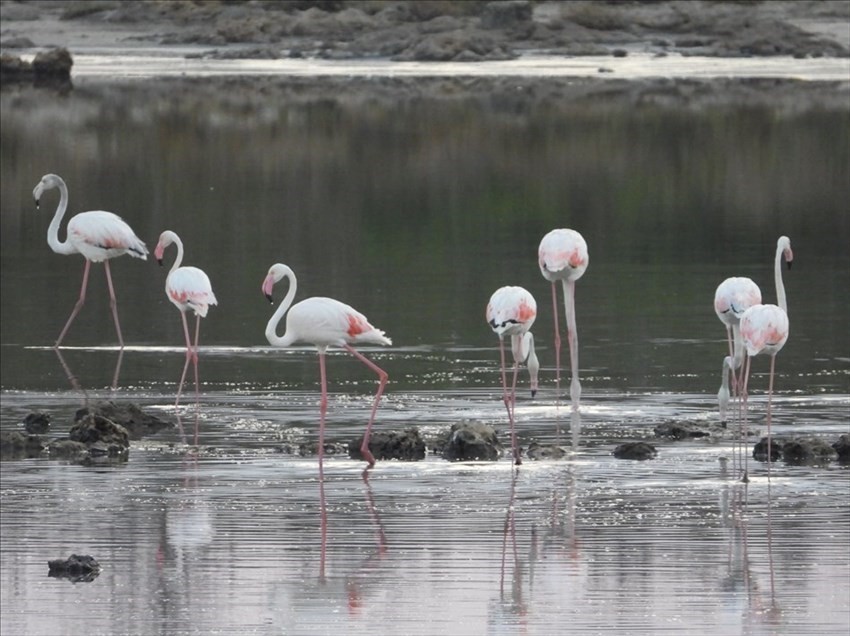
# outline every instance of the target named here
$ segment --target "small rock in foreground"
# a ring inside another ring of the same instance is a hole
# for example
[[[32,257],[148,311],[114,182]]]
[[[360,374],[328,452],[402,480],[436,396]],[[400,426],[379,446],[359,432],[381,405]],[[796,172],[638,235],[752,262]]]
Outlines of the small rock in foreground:
[[[642,461],[656,458],[657,452],[655,447],[645,442],[640,441],[636,442],[628,442],[618,445],[612,452],[614,457],[620,459],[626,459]]]

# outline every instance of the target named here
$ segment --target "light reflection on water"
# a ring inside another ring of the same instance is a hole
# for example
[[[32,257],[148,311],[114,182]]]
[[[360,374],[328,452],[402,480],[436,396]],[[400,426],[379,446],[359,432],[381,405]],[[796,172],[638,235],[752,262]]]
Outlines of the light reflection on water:
[[[561,633],[566,624],[580,632],[679,633],[839,633],[847,616],[850,526],[847,469],[774,465],[769,483],[764,465],[751,462],[751,483],[745,488],[718,458],[733,456],[730,440],[653,440],[652,427],[661,420],[711,421],[717,401],[709,394],[586,391],[578,436],[566,401],[556,403],[552,388],[517,403],[520,441],[555,442],[555,421],[565,428],[559,441],[572,452],[563,461],[527,461],[516,471],[507,458],[495,463],[450,463],[432,455],[420,462],[379,461],[367,482],[362,476],[363,463],[339,457],[325,458],[327,536],[324,551],[320,532],[319,475],[315,458],[301,458],[282,447],[317,439],[318,394],[305,388],[206,387],[198,409],[202,446],[195,454],[172,429],[134,443],[127,464],[84,467],[43,459],[2,462],[2,631],[17,634],[76,633],[84,621],[91,633],[372,633],[391,624],[396,633]],[[462,418],[488,421],[505,433],[507,427],[497,385],[388,393],[376,424],[389,430],[418,425],[427,438]],[[832,439],[846,429],[847,396],[778,396],[777,435],[807,429]],[[4,429],[13,428],[28,411],[41,408],[54,414],[54,431],[62,431],[82,397],[68,385],[55,392],[6,391],[1,410]],[[361,433],[370,407],[369,388],[342,385],[330,395],[328,440],[345,442]],[[96,388],[88,398],[130,399],[162,417],[174,419],[172,384],[159,382],[136,388]],[[46,560],[73,553],[93,554],[105,569],[89,584],[46,578]],[[609,454],[617,442],[647,438],[659,447],[659,459],[646,462],[617,461]],[[135,362],[151,352],[129,351],[124,362],[132,385],[140,368]],[[116,352],[96,350],[85,353],[106,362]],[[184,425],[193,420],[193,404],[182,409]],[[243,354],[218,352],[210,357],[228,361]],[[462,350],[450,354],[473,367]],[[53,352],[30,348],[34,358]]]

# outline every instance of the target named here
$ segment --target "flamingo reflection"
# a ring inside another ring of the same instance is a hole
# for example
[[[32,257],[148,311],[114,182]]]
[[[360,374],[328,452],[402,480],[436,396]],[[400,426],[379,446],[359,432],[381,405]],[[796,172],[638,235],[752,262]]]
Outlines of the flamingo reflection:
[[[744,619],[746,623],[759,623],[776,624],[781,621],[782,612],[776,601],[775,576],[772,543],[772,496],[770,478],[767,482],[766,515],[766,540],[768,586],[766,591],[753,567],[750,552],[751,543],[749,530],[750,526],[747,482],[738,482],[731,486],[727,485],[721,490],[720,508],[722,521],[729,529],[729,548],[727,558],[727,571],[721,583],[722,587],[730,592],[740,588],[745,605]],[[721,462],[721,475],[727,476],[726,462]]]
[[[53,348],[56,354],[65,375],[71,386],[72,390],[79,391],[82,395],[82,402],[83,406],[89,406],[89,395],[77,376],[73,371],[59,348]],[[119,351],[114,370],[110,387],[110,391],[113,396],[117,389],[124,353],[124,349],[119,349]]]

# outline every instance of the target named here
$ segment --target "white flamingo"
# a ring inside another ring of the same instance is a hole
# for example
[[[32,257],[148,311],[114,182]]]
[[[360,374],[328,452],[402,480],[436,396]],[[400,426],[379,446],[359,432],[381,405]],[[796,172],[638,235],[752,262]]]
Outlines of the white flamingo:
[[[392,345],[391,341],[384,332],[371,325],[365,316],[353,308],[339,301],[324,297],[312,297],[292,305],[297,289],[297,282],[294,272],[286,265],[278,263],[270,268],[262,284],[262,290],[269,301],[273,302],[272,292],[275,284],[284,278],[289,280],[288,292],[266,326],[265,335],[270,344],[277,347],[286,347],[298,342],[306,342],[316,346],[319,358],[321,389],[319,447],[319,460],[321,464],[323,454],[325,417],[327,409],[327,387],[325,365],[325,352],[330,345],[344,348],[378,375],[379,384],[361,446],[361,452],[369,467],[375,466],[375,459],[369,448],[369,440],[380,399],[388,379],[386,372],[353,348],[355,344]],[[286,313],[286,329],[283,337],[277,336],[277,326]]]
[[[570,390],[572,409],[578,411],[581,393],[581,387],[579,379],[578,352],[578,340],[575,315],[575,282],[584,274],[589,262],[587,245],[581,234],[571,229],[555,229],[546,234],[541,241],[538,251],[538,262],[541,272],[545,279],[551,282],[554,317],[556,364],[556,385],[560,394],[560,352],[561,344],[558,316],[556,282],[561,281],[564,293],[564,302],[572,376]]]
[[[117,304],[109,266],[109,259],[126,254],[146,261],[148,249],[125,221],[115,214],[105,211],[91,211],[79,213],[70,219],[67,226],[67,236],[64,242],[59,240],[58,231],[68,205],[68,189],[63,179],[56,174],[45,174],[33,190],[33,196],[38,208],[43,192],[57,187],[60,191],[60,201],[54,216],[48,228],[47,241],[53,251],[62,255],[81,254],[86,260],[79,298],[53,347],[59,347],[78,313],[84,304],[91,262],[103,262],[107,279],[111,308],[120,346],[124,346],[117,309]]]
[[[163,262],[164,250],[172,244],[176,245],[177,251],[176,257],[166,279],[165,289],[167,297],[180,310],[186,344],[186,357],[175,403],[177,407],[181,395],[189,362],[193,360],[195,381],[196,400],[199,394],[198,359],[198,349],[200,318],[207,316],[210,305],[218,305],[209,279],[205,272],[194,266],[181,266],[184,253],[183,243],[175,232],[166,229],[160,236],[154,252],[155,257],[160,266]],[[187,311],[194,311],[196,319],[194,347],[190,339],[186,316]]]
[[[493,293],[486,308],[485,317],[492,330],[500,337],[501,374],[503,390],[503,397],[508,413],[511,430],[512,447],[515,464],[522,464],[516,436],[514,415],[516,396],[516,386],[519,363],[527,363],[529,371],[532,397],[536,394],[539,364],[534,347],[534,339],[530,329],[536,319],[537,311],[536,301],[528,291],[519,286],[506,286],[500,288]],[[507,385],[504,340],[506,336],[510,337],[514,363],[513,379],[510,392]]]

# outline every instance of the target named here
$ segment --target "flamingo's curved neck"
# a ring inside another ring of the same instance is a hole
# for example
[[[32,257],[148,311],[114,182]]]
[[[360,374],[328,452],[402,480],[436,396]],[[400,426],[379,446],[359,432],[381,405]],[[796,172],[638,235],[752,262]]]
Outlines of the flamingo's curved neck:
[[[781,268],[783,255],[783,247],[778,244],[775,257],[775,280],[777,299],[777,304],[787,315],[788,311],[786,297]]]
[[[67,185],[60,178],[58,181],[58,187],[60,191],[60,199],[59,204],[52,220],[48,228],[47,240],[49,245],[53,251],[59,254],[73,254],[77,252],[73,245],[66,240],[63,242],[59,240],[58,232],[62,220],[66,212],[69,198]]]
[[[172,233],[172,241],[176,246],[177,250],[177,254],[172,266],[169,272],[169,276],[172,274],[181,266],[184,254],[184,249],[182,241],[178,235]]]
[[[287,332],[281,337],[277,335],[277,326],[290,307],[294,299],[297,289],[297,281],[294,272],[287,267],[284,275],[289,281],[289,290],[277,309],[268,322],[265,331],[265,335],[269,343],[274,346],[283,347],[288,346],[294,342],[294,338]]]

